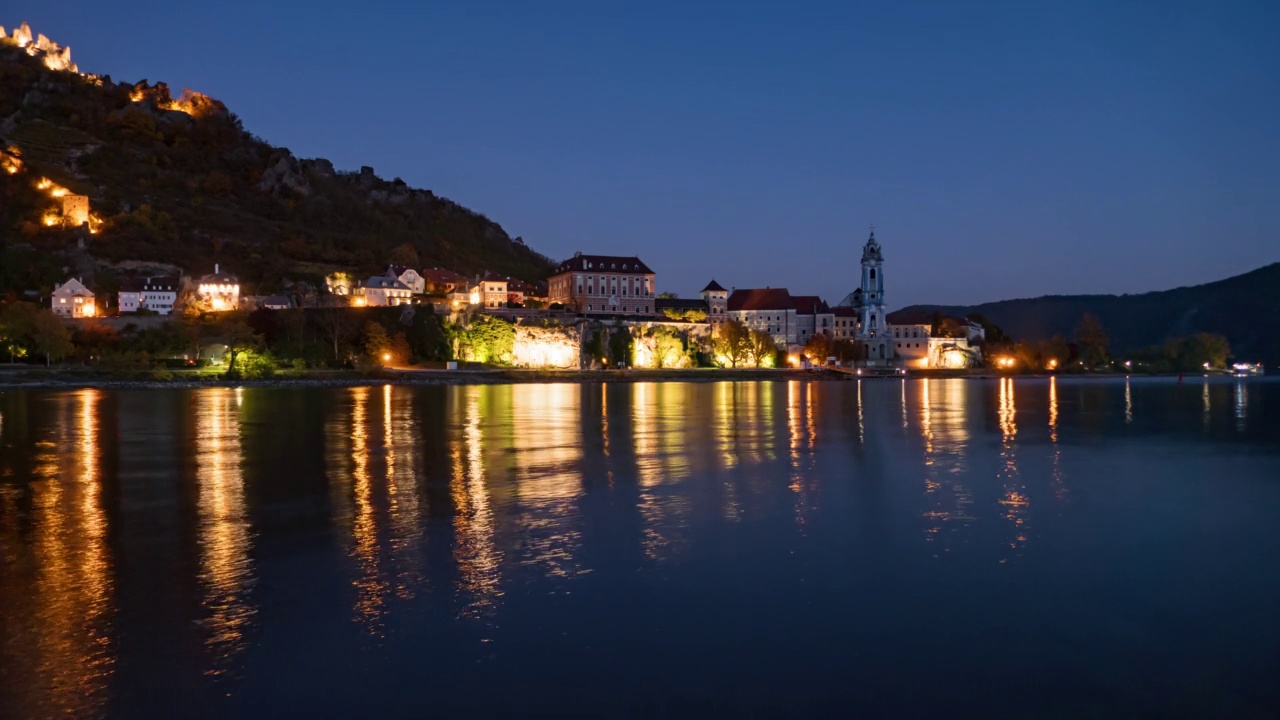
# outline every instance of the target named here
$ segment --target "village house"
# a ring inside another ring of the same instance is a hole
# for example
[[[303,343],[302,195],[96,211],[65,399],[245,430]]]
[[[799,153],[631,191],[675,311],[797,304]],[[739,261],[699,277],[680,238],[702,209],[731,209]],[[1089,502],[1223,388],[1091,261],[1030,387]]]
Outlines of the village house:
[[[469,285],[466,277],[447,269],[441,268],[427,268],[421,273],[425,284],[425,292],[435,295],[448,297],[452,294],[461,290],[464,294],[469,290]]]
[[[215,264],[214,273],[200,277],[197,286],[197,297],[213,311],[225,311],[236,310],[239,306],[240,292],[240,285],[237,277],[220,271],[220,266]]]
[[[146,310],[161,315],[168,315],[174,310],[177,300],[180,282],[179,277],[130,278],[123,280],[118,295],[118,312],[123,313],[134,313],[140,310]]]
[[[55,286],[51,300],[52,311],[60,317],[69,318],[87,318],[96,316],[96,305],[94,293],[86,287],[79,278],[71,278],[66,282]]]
[[[575,253],[574,257],[561,263],[549,280],[548,295],[549,302],[562,304],[565,308],[591,315],[618,315],[649,316],[655,313],[655,273],[637,257],[590,255]]]
[[[426,280],[417,270],[403,266],[391,265],[384,275],[397,279],[404,285],[409,288],[413,294],[424,294],[426,291]]]
[[[395,278],[383,276],[375,276],[369,278],[363,285],[363,303],[357,302],[356,305],[381,306],[389,306],[409,304],[413,294],[411,289]]]
[[[487,272],[482,276],[478,277],[470,286],[470,303],[488,308],[506,308],[509,297],[508,278],[492,272]]]

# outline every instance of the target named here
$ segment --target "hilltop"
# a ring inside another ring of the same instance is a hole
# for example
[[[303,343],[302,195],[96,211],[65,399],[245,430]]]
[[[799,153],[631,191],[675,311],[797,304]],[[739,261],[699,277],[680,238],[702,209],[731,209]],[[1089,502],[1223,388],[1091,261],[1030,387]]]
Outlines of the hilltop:
[[[528,281],[544,279],[552,263],[488,218],[427,190],[378,177],[371,167],[344,173],[324,159],[301,159],[252,135],[221,101],[187,90],[175,99],[166,84],[114,82],[109,76],[82,74],[70,60],[70,51],[41,36],[34,40],[25,26],[0,40],[0,164],[6,172],[0,172],[0,294],[47,288],[70,272],[101,275],[100,289],[108,290],[119,263],[179,268],[198,276],[219,263],[263,291],[287,279],[317,281],[326,271],[345,270],[360,274],[383,270],[390,261],[418,267],[443,266],[467,275],[488,269]],[[91,215],[89,228],[73,227],[49,189],[88,197]]]
[[[1280,263],[1274,263],[1245,274],[1201,285],[1133,295],[1102,295],[1046,296],[1037,298],[1008,300],[971,306],[916,305],[905,309],[965,316],[979,312],[1014,338],[1029,341],[1047,339],[1057,333],[1070,339],[1084,312],[1092,313],[1098,317],[1110,338],[1113,352],[1137,349],[1162,344],[1166,339],[1201,332],[1218,333],[1228,338],[1235,356],[1243,360],[1262,361],[1273,369],[1280,364]]]

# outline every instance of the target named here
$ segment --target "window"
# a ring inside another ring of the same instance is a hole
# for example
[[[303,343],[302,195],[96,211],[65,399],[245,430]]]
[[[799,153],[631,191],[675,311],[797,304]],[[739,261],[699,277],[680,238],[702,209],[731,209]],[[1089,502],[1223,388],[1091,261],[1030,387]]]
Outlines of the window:
[[[873,267],[870,271],[870,279],[873,280],[876,278],[876,271]]]

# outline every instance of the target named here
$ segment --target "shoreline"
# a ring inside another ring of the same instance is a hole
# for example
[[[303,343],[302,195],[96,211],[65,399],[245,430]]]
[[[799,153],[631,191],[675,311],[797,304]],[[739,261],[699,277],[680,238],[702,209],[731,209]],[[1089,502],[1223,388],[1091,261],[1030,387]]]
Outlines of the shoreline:
[[[878,380],[899,378],[985,380],[1002,378],[1037,379],[1052,377],[1083,379],[1107,379],[1125,377],[1154,378],[1177,378],[1177,374],[1131,374],[1119,373],[1053,374],[1043,373],[1009,374],[995,372],[937,373],[921,372],[886,375],[869,374],[860,376],[814,369],[730,369],[716,368],[694,369],[566,370],[496,369],[440,370],[426,369],[391,369],[368,375],[339,371],[301,375],[283,374],[275,378],[230,380],[213,374],[184,378],[179,375],[171,380],[128,379],[99,375],[90,371],[29,369],[16,370],[12,367],[0,369],[0,391],[67,389],[194,389],[219,387],[280,388],[376,386],[381,385],[478,385],[560,383],[592,384],[603,383],[757,381],[800,380],[832,382],[848,382],[861,379]],[[1228,373],[1213,373],[1208,375],[1195,374],[1187,377],[1233,377]],[[10,377],[22,371],[23,377]]]

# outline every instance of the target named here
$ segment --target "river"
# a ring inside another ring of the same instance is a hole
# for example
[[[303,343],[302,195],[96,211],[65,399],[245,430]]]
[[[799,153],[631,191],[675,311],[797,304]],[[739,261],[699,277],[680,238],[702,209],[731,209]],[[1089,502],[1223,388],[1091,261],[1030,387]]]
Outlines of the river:
[[[0,392],[0,707],[5,717],[381,716],[595,715],[668,717],[858,713],[895,716],[1191,715],[1268,716],[1280,709],[1280,562],[1280,383],[1264,380],[1043,378],[522,385]]]

